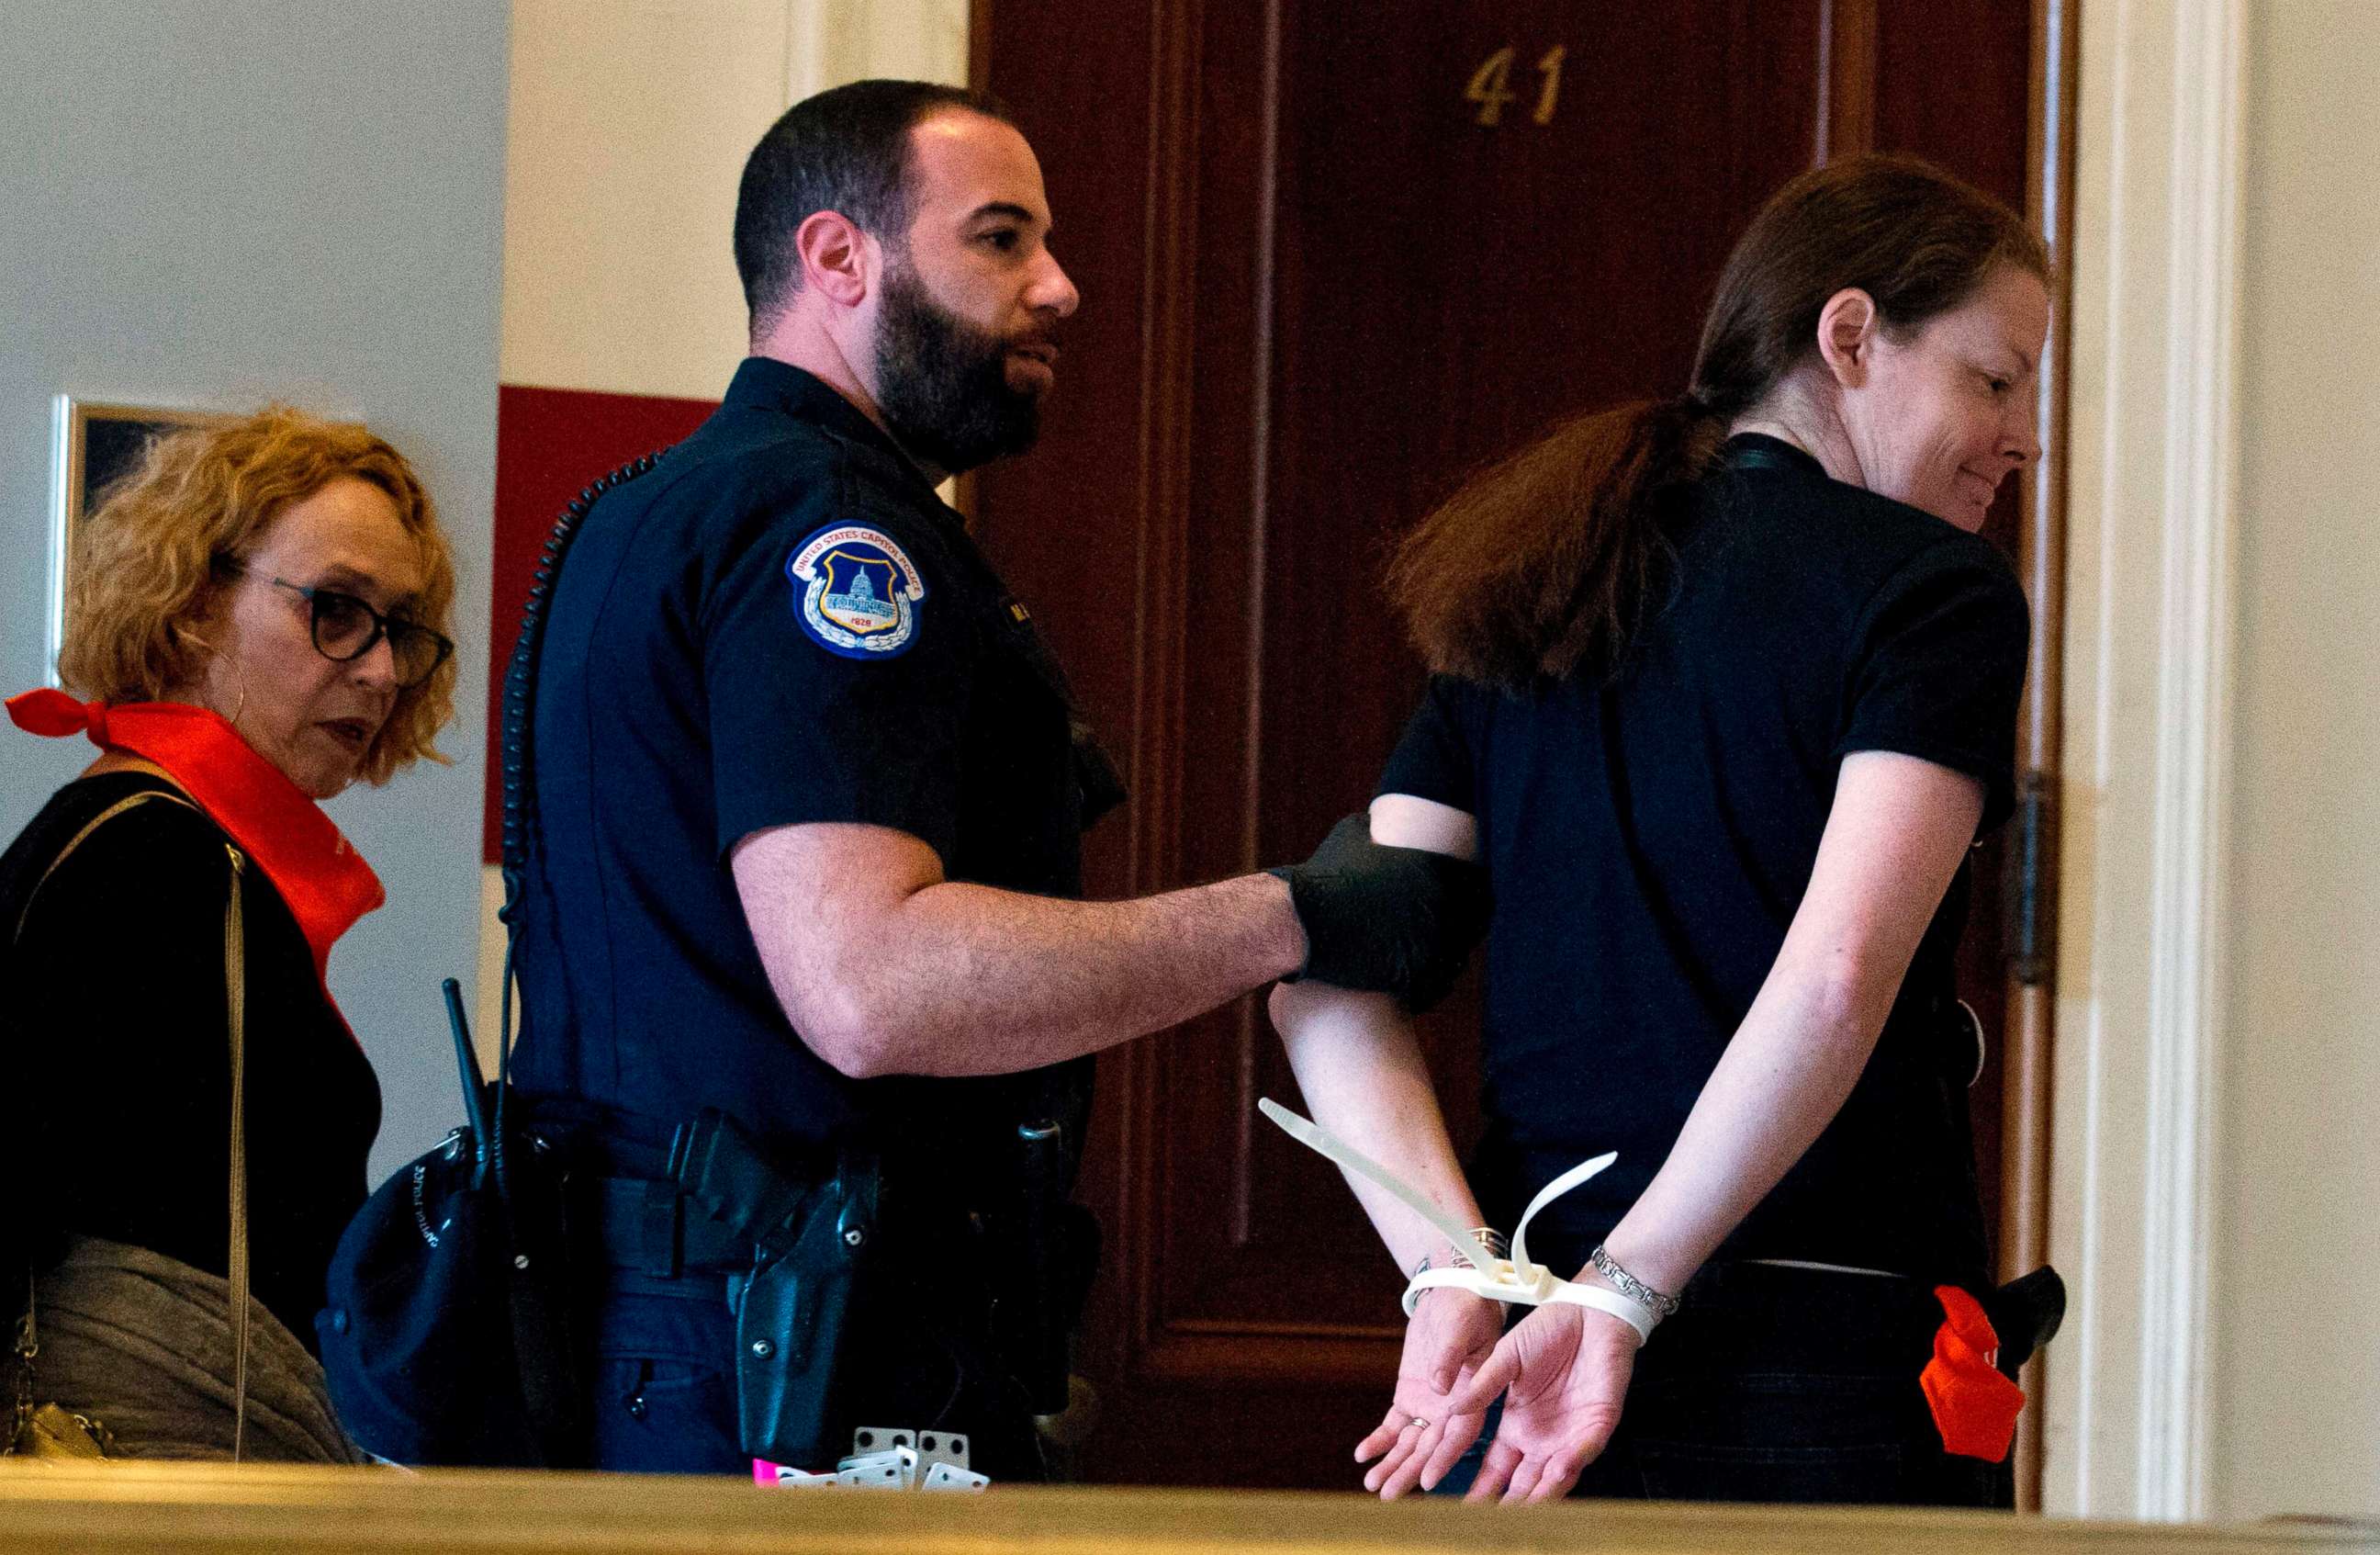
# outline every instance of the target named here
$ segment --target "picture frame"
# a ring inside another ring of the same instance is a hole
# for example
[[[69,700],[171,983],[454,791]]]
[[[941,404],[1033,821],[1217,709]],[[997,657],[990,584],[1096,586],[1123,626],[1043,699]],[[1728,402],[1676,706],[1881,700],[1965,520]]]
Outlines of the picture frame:
[[[187,407],[146,407],[61,395],[54,396],[48,616],[48,631],[43,662],[47,684],[60,685],[56,665],[67,626],[67,579],[79,525],[109,485],[136,468],[152,439],[187,427],[211,424],[230,419],[224,413]]]

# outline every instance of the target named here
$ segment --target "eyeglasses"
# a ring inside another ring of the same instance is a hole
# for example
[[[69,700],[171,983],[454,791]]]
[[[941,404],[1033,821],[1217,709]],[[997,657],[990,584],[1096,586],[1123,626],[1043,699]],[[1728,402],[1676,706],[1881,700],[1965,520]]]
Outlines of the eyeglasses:
[[[452,653],[455,645],[447,637],[417,623],[381,613],[362,599],[337,589],[297,584],[276,576],[269,583],[298,597],[309,606],[311,640],[316,651],[332,662],[347,662],[362,658],[385,638],[390,644],[395,680],[400,688],[412,688],[427,681]],[[235,577],[253,577],[243,565],[227,561],[222,569]]]

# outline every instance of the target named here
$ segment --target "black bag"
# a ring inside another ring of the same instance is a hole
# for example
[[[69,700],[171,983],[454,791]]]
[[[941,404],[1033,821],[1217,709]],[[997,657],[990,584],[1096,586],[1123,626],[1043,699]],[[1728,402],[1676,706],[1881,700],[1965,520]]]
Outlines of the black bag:
[[[469,1122],[374,1191],[343,1235],[328,1269],[325,1309],[316,1318],[322,1363],[333,1402],[357,1443],[381,1457],[412,1464],[574,1467],[589,1462],[591,1448],[569,1255],[573,1245],[564,1171],[542,1139],[505,1119],[511,1034],[511,953],[507,950],[498,1079],[490,1088],[478,1069],[455,979],[443,983]],[[563,513],[544,551],[504,679],[501,747],[504,771],[503,869],[507,897],[501,917],[516,941],[516,913],[534,826],[529,708],[549,589],[578,524],[603,491],[650,470],[660,456],[648,456],[594,483]]]
[[[568,1467],[589,1457],[571,1309],[565,1180],[541,1138],[497,1121],[505,1087],[501,1078],[492,1107],[478,1075],[455,981],[443,982],[473,1122],[398,1172],[371,1195],[342,1236],[326,1274],[326,1306],[315,1320],[326,1380],[341,1419],[359,1446],[384,1459],[421,1465]]]

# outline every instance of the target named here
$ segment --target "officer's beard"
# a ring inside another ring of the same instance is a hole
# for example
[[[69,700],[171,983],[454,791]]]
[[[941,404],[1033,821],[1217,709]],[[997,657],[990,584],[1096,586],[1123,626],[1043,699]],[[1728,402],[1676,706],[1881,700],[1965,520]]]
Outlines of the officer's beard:
[[[1038,436],[1040,391],[1012,387],[1007,376],[1011,341],[978,329],[940,306],[905,262],[887,266],[878,335],[878,407],[893,437],[916,456],[947,473],[958,473],[1029,449]]]

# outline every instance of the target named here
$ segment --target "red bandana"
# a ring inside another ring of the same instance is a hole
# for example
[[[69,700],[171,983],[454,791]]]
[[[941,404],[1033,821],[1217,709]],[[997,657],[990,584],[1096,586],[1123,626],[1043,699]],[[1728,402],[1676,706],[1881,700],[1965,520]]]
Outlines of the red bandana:
[[[1935,1293],[1947,1316],[1936,1335],[1933,1356],[1921,1372],[1921,1387],[1948,1452],[1998,1464],[2007,1459],[2025,1395],[2018,1386],[2000,1373],[1994,1365],[1999,1340],[1978,1301],[1957,1286],[1941,1285]]]
[[[217,712],[180,703],[82,704],[56,689],[27,691],[5,702],[10,721],[32,734],[55,737],[85,731],[95,746],[144,759],[165,771],[261,868],[291,911],[311,952],[318,980],[322,979],[332,946],[360,917],[382,905],[386,893],[373,871],[317,804],[253,748]]]

